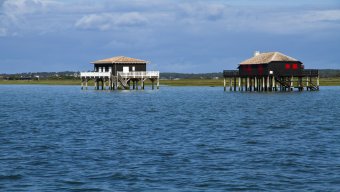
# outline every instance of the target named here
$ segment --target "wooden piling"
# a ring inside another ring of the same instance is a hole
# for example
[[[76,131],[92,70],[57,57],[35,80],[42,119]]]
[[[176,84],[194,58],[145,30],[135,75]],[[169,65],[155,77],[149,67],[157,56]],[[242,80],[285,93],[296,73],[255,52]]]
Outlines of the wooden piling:
[[[88,80],[89,79],[85,78],[85,88],[87,91],[88,87]]]
[[[224,82],[223,87],[224,85],[224,91],[226,91],[226,78],[224,76]]]
[[[239,77],[238,80],[238,91],[241,91],[241,77]]]
[[[157,78],[157,88],[158,90],[160,85],[159,84],[159,78]]]

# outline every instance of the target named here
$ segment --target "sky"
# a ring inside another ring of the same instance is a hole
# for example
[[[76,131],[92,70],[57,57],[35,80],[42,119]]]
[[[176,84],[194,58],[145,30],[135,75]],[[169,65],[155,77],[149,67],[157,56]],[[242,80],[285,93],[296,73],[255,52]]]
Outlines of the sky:
[[[78,71],[87,71],[93,69],[91,62],[97,60],[121,55],[151,61],[148,70],[159,70],[163,72],[195,73],[220,72],[226,69],[235,69],[240,62],[253,56],[254,51],[267,52],[278,51],[304,62],[305,68],[332,69],[340,69],[340,0],[334,0],[286,0],[282,1],[260,0],[128,0],[0,0],[0,73],[39,72]]]

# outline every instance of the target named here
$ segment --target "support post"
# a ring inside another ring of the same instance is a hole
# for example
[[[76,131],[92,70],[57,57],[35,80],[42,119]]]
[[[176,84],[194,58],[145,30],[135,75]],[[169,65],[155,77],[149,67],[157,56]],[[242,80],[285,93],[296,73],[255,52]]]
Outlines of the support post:
[[[241,77],[241,91],[245,90],[244,89],[244,86],[243,88],[244,84],[244,78]]]
[[[252,83],[253,80],[250,76],[249,79],[249,91],[252,91],[253,81]]]
[[[293,90],[294,86],[294,77],[292,75],[291,80],[291,86],[290,84],[291,88],[291,92]]]
[[[159,84],[159,76],[157,79],[157,88],[158,90],[160,85]]]
[[[249,91],[249,77],[247,77],[246,80],[246,91]]]
[[[266,78],[262,77],[262,91],[265,91],[265,79]]]
[[[234,76],[233,80],[234,78],[234,91],[236,91],[236,85],[237,87],[236,82],[236,76]]]
[[[306,86],[308,92],[309,89],[309,76],[307,76],[306,79]]]
[[[269,91],[270,84],[269,77],[268,75],[267,78],[267,83],[266,90]]]
[[[89,79],[85,78],[85,88],[87,91],[88,87],[88,80]]]
[[[238,91],[241,91],[241,77],[239,77],[238,80]]]
[[[143,91],[144,87],[143,89],[144,84],[143,77],[141,80],[141,88]]]
[[[223,87],[224,85],[224,91],[226,91],[226,78],[224,76],[224,82]]]
[[[258,87],[256,86],[258,86],[257,77],[255,77],[255,86],[254,91],[258,91]]]

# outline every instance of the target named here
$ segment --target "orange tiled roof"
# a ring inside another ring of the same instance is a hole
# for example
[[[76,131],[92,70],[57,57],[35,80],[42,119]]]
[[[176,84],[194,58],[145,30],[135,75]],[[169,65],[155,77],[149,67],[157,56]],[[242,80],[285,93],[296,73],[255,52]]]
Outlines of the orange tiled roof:
[[[95,64],[96,64],[117,63],[117,64],[120,63],[127,63],[140,64],[144,64],[149,63],[149,62],[142,60],[128,57],[122,56],[118,56],[110,58],[109,58],[95,61],[90,63]]]
[[[269,63],[275,61],[299,61],[294,58],[290,57],[279,52],[268,52],[266,53],[261,53],[255,56],[240,63],[240,65],[257,64],[264,64]]]

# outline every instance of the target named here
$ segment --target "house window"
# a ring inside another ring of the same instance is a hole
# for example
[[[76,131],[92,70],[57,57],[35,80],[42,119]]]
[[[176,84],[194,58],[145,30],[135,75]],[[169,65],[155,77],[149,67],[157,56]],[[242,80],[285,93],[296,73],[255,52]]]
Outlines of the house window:
[[[293,70],[297,70],[298,68],[298,64],[293,64],[292,66]]]
[[[290,64],[285,64],[285,69],[290,69]]]
[[[133,66],[132,69],[132,71],[135,71],[135,66]]]

